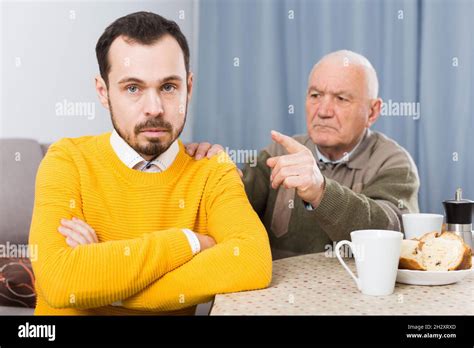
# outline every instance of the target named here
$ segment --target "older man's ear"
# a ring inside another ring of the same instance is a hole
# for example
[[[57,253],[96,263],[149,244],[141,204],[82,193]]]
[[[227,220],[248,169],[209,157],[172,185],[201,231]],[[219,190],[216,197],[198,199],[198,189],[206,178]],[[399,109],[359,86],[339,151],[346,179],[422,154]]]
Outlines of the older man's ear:
[[[380,97],[376,99],[370,101],[370,113],[367,122],[367,128],[368,128],[377,120],[380,115],[383,101]]]

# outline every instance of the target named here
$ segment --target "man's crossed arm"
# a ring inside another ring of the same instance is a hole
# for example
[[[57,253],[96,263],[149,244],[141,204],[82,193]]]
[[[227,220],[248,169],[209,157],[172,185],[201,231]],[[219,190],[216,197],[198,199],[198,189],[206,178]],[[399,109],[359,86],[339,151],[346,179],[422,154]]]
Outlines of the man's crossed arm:
[[[213,190],[208,194],[207,203],[209,237],[197,235],[203,251],[194,255],[185,234],[179,227],[147,233],[138,238],[100,242],[94,230],[87,224],[83,215],[79,173],[68,151],[61,147],[53,145],[40,166],[37,176],[35,203],[30,234],[30,243],[38,245],[39,255],[33,266],[36,278],[36,289],[49,306],[56,308],[95,308],[109,305],[122,300],[127,308],[151,310],[171,310],[183,308],[208,300],[218,293],[255,289],[267,286],[271,278],[271,255],[266,231],[248,202],[240,180],[233,165],[215,165],[219,167],[210,178]],[[184,293],[186,301],[179,301]]]

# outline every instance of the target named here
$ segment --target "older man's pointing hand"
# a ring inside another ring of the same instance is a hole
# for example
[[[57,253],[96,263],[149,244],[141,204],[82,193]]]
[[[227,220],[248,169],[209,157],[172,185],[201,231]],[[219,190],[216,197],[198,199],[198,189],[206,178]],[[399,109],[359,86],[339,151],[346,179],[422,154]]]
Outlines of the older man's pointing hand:
[[[314,209],[318,206],[323,196],[325,183],[324,178],[319,169],[312,153],[307,147],[290,137],[275,131],[271,131],[272,139],[284,147],[289,154],[268,158],[266,164],[272,169],[270,179],[272,188],[277,190],[280,185],[288,189],[295,188],[298,195],[305,202],[310,203]]]

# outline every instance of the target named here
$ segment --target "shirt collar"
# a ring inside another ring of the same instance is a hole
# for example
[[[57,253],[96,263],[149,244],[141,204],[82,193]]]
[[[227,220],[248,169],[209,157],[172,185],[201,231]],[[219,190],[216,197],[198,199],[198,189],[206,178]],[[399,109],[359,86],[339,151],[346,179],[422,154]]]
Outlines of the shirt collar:
[[[343,162],[349,162],[349,161],[354,153],[365,138],[366,134],[364,132],[364,134],[357,144],[350,152],[345,154],[344,156],[337,160],[331,160],[322,154],[319,150],[317,145],[315,145],[316,154],[319,161],[324,163],[327,164],[337,164]]]
[[[122,138],[120,136],[115,129],[114,129],[110,137],[110,143],[113,149],[119,158],[127,167],[131,168],[135,168],[138,164],[143,162],[146,163],[147,161],[142,157]],[[179,151],[179,147],[178,140],[175,140],[167,150],[151,162],[152,164],[157,166],[161,171],[164,171],[171,166],[175,159]]]

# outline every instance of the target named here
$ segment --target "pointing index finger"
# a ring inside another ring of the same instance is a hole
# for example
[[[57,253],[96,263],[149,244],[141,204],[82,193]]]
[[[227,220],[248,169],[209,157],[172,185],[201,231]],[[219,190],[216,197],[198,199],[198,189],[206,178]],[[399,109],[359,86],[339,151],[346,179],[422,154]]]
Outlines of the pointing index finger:
[[[293,154],[301,151],[303,150],[307,150],[305,146],[294,139],[286,135],[280,133],[276,131],[272,130],[271,132],[272,138],[273,140],[281,145],[287,150],[289,154]]]

